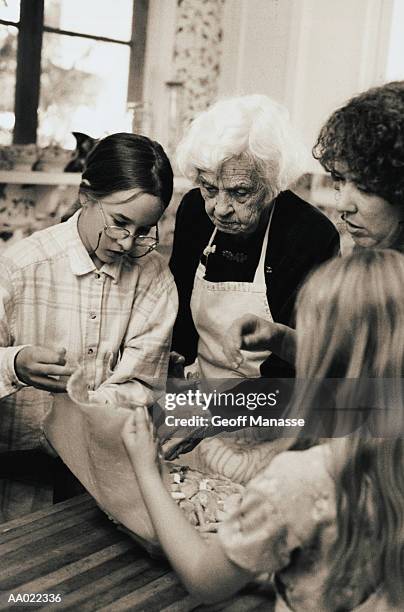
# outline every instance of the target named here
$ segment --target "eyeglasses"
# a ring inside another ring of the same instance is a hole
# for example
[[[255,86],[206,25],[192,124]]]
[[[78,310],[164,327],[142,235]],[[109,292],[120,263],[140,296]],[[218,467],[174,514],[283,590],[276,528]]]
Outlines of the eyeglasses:
[[[155,250],[159,243],[158,224],[155,225],[156,233],[155,237],[133,233],[125,228],[108,224],[103,208],[100,202],[97,200],[104,223],[103,229],[106,236],[113,240],[123,240],[130,237],[134,239],[134,247],[128,255],[132,258],[140,258]]]

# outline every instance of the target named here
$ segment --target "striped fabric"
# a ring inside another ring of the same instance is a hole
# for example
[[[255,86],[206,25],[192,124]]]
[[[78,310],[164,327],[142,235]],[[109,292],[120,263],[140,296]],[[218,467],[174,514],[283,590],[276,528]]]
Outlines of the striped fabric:
[[[81,241],[77,228],[78,212],[66,222],[40,231],[10,247],[0,259],[0,452],[12,449],[31,449],[45,445],[42,430],[43,419],[53,402],[52,394],[22,385],[16,377],[13,364],[16,353],[25,345],[39,345],[54,349],[66,348],[68,364],[82,364],[85,368],[91,400],[113,404],[124,401],[131,404],[150,404],[163,392],[166,379],[172,328],[177,310],[177,295],[173,278],[160,255],[152,253],[130,264],[125,260],[108,264],[97,270]]]

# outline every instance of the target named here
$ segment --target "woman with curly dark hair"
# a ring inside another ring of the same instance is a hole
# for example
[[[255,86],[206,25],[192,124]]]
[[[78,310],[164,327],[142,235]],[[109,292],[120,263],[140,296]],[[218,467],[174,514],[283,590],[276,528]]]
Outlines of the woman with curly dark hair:
[[[332,176],[339,191],[336,206],[356,246],[363,248],[392,248],[404,252],[404,81],[396,81],[371,89],[352,98],[341,107],[334,111],[322,128],[313,150],[313,155]],[[225,352],[229,360],[236,365],[242,360],[241,350],[270,350],[290,363],[294,363],[295,353],[295,334],[293,329],[276,323],[269,323],[260,318],[247,314],[234,323],[231,330],[226,336]]]
[[[404,216],[404,81],[398,81],[374,88],[353,98],[346,104],[333,113],[321,130],[312,154],[332,176],[341,195],[337,200],[337,207],[355,244],[361,247],[390,247],[399,249],[403,242],[401,235]]]

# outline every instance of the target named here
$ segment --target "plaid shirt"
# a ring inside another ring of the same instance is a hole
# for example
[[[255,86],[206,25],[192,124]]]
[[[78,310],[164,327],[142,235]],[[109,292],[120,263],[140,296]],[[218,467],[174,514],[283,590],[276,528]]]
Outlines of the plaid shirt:
[[[79,211],[69,221],[40,231],[10,247],[0,259],[0,363],[0,451],[38,448],[43,442],[42,422],[53,402],[53,394],[20,384],[14,370],[14,360],[18,351],[25,345],[41,345],[55,350],[66,347],[68,364],[83,364],[86,372],[90,397],[95,401],[115,404],[123,400],[133,404],[151,404],[164,390],[166,380],[172,328],[177,310],[177,295],[173,278],[160,255],[152,253],[130,265],[124,261],[104,265],[97,271],[79,236],[77,224]]]

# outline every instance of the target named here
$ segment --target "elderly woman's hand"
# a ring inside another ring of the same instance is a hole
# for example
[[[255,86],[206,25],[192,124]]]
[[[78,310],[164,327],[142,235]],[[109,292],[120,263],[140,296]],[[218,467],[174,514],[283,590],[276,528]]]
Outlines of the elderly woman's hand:
[[[237,369],[243,361],[243,357],[241,353],[242,349],[250,351],[270,350],[279,356],[293,363],[294,353],[294,330],[291,329],[281,324],[267,321],[255,315],[250,314],[246,314],[232,324],[229,329],[223,340],[223,351],[232,368]]]
[[[122,439],[134,471],[137,476],[158,469],[158,442],[154,435],[153,425],[150,418],[146,407],[137,407],[134,412],[127,419],[124,424],[121,434]]]

